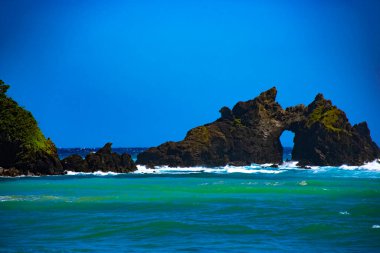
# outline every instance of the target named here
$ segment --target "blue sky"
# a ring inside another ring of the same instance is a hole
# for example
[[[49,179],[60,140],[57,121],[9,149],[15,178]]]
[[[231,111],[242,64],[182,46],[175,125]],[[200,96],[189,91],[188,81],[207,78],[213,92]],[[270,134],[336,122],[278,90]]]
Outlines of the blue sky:
[[[218,110],[225,105],[231,107],[238,101],[245,101],[274,86],[278,88],[278,101],[285,107],[301,103],[309,104],[319,91],[346,112],[352,124],[367,120],[375,142],[380,143],[379,93],[380,88],[380,1],[323,1],[232,1],[146,1],[142,0],[130,1],[82,1],[0,0],[0,78],[12,86],[8,94],[33,113],[46,136],[51,137],[58,147],[98,147],[111,140],[115,146],[154,146],[168,140],[181,140],[190,128],[213,121],[219,117]],[[281,139],[286,146],[293,142],[289,136]]]

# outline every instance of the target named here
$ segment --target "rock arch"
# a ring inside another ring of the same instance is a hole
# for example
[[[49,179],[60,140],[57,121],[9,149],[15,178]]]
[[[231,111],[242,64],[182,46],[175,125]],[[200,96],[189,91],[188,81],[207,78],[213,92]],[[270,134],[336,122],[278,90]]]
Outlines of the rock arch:
[[[221,117],[214,122],[197,127],[190,130],[183,141],[177,142],[167,142],[157,147],[153,147],[138,155],[137,163],[150,166],[161,165],[166,165],[174,167],[181,166],[222,166],[227,164],[238,165],[245,165],[253,163],[282,163],[282,157],[283,149],[280,141],[280,137],[283,131],[288,130],[295,133],[294,144],[292,155],[293,159],[298,160],[301,165],[331,165],[350,164],[355,165],[378,158],[380,154],[379,148],[371,139],[369,130],[365,122],[351,126],[344,112],[333,106],[330,100],[326,100],[322,94],[318,94],[312,103],[308,106],[300,105],[289,107],[284,110],[276,101],[277,89],[274,87],[262,93],[254,99],[244,102],[239,102],[231,109],[224,107],[220,109]]]

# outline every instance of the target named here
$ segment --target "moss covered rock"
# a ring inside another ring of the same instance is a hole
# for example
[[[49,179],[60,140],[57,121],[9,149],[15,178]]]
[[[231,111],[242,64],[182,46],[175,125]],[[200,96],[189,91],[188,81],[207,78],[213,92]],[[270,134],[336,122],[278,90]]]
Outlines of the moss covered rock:
[[[372,141],[368,127],[366,122],[352,126],[343,111],[333,105],[331,101],[324,98],[322,94],[318,94],[313,102],[305,109],[304,116],[304,120],[297,125],[293,126],[291,130],[295,132],[294,147],[292,153],[292,158],[299,161],[299,165],[323,165],[338,166],[343,164],[356,165],[360,165],[366,162],[373,161],[380,156],[380,152],[378,146]]]
[[[18,105],[15,101],[6,95],[9,86],[0,80],[0,166],[4,168],[14,168],[18,170],[20,174],[61,174],[63,170],[58,157],[56,148],[53,142],[45,137],[40,130],[36,121],[31,113]]]

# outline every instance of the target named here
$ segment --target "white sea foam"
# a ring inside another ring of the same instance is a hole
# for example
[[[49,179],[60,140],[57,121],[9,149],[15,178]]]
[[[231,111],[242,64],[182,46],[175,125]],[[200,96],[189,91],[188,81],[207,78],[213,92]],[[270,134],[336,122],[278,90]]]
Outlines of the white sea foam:
[[[344,215],[349,215],[351,214],[347,211],[342,211],[340,212],[339,213],[339,214]]]
[[[117,173],[109,171],[110,172],[106,172],[98,171],[91,173],[93,172],[86,173],[88,172],[78,172],[70,171],[66,171],[66,175],[87,175],[104,176],[112,176],[121,174],[122,173]]]
[[[204,173],[214,173],[218,174],[235,173],[246,173],[251,174],[255,173],[272,174],[278,174],[284,172],[284,171],[276,169],[272,169],[264,168],[259,165],[254,164],[250,166],[231,166],[229,165],[222,167],[206,168],[208,167],[175,167],[161,166],[157,166],[153,169],[149,169],[142,165],[137,165],[138,170],[133,173],[140,174],[177,174]]]
[[[15,178],[30,177],[40,177],[38,176],[30,176],[24,175],[21,175],[17,176],[13,176],[15,177],[9,176],[0,176],[0,178]]]
[[[353,166],[343,165],[339,167],[340,169],[347,170],[362,170],[375,171],[379,171],[380,173],[380,164],[379,160],[374,160],[374,161],[366,163],[360,166]]]
[[[379,160],[375,160],[375,161],[367,163],[361,166],[360,167],[360,168],[369,170],[374,171],[380,171],[380,164]]]
[[[0,197],[0,202],[9,202],[14,201],[12,202],[21,201],[46,201],[57,200],[61,199],[61,197],[49,195],[25,195],[27,196],[19,195],[20,196],[15,195],[11,196],[5,195],[1,196]]]
[[[342,165],[338,168],[345,170],[355,170],[359,168],[358,166],[352,166],[346,165]]]
[[[119,175],[121,173],[117,173],[109,171],[107,172],[97,171],[93,173],[93,175],[100,176],[108,176],[113,175],[111,176],[115,175]]]
[[[300,169],[299,165],[298,167],[297,165],[298,161],[285,161],[287,162],[283,162],[280,166],[279,164],[279,169],[283,170],[296,169]]]
[[[297,183],[301,186],[307,186],[308,185],[307,181],[303,180],[303,181]]]
[[[184,174],[203,173],[226,174],[234,173],[255,174],[279,174],[288,171],[296,170],[313,173],[326,173],[330,171],[345,170],[351,171],[360,170],[358,171],[380,172],[380,164],[377,160],[360,166],[353,166],[343,165],[338,167],[326,166],[311,166],[306,170],[298,166],[297,165],[298,161],[287,161],[275,168],[271,168],[272,164],[252,164],[249,166],[236,166],[228,165],[221,167],[204,167],[200,166],[192,167],[180,167],[158,166],[152,169],[148,168],[143,165],[137,165],[137,171],[133,172],[135,174]],[[93,173],[67,171],[67,175],[84,175],[107,176],[113,176],[121,174],[119,173],[98,171]]]
[[[255,173],[272,174],[278,174],[283,172],[285,172],[277,169],[274,169],[260,168],[260,166],[254,165],[252,166],[239,167],[231,166],[227,166],[223,167],[224,172],[229,173],[246,173],[251,174]]]
[[[380,225],[373,225],[372,228],[375,229],[379,229],[380,227]]]
[[[12,197],[13,196],[0,196],[0,202],[13,201],[14,201]]]

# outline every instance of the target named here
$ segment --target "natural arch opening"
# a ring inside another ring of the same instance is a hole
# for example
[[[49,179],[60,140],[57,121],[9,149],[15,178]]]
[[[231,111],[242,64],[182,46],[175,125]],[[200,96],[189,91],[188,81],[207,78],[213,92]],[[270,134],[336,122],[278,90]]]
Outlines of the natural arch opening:
[[[292,132],[288,130],[286,130],[281,134],[280,139],[281,144],[283,147],[283,161],[288,161],[292,160],[292,152],[294,145],[294,138],[295,134]]]

